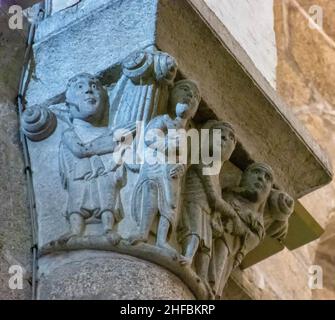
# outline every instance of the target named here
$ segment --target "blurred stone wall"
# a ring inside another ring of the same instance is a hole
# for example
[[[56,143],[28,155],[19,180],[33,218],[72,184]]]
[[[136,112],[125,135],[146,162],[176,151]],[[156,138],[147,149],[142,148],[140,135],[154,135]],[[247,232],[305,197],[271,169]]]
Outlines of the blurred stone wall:
[[[278,92],[290,105],[299,119],[304,123],[317,141],[327,152],[330,156],[334,167],[335,161],[335,43],[335,1],[331,0],[276,0],[274,8],[275,14],[275,22],[278,56],[276,84]],[[313,290],[312,294],[313,298],[320,299],[328,298],[335,299],[335,182],[303,198],[302,202],[324,228],[326,231],[320,240],[308,246],[309,258],[313,263],[322,267],[324,274],[324,290]],[[322,16],[316,17],[315,5],[320,7]],[[323,29],[314,28],[313,22],[319,22]],[[323,18],[323,23],[319,20]]]
[[[24,57],[26,38],[26,30],[12,30],[8,28],[8,16],[3,6],[0,12],[0,132],[0,299],[31,299],[31,287],[30,283],[31,279],[31,240],[30,236],[31,232],[30,217],[27,204],[26,181],[24,173],[24,166],[19,135],[18,117],[16,100],[18,93],[18,85]],[[15,265],[22,267],[25,271],[23,285],[23,289],[13,290],[9,289],[9,279],[13,274],[9,274],[9,268]]]
[[[250,57],[266,79],[270,82],[274,88],[276,85],[276,67],[277,59],[276,40],[274,26],[274,21],[273,0],[221,0],[204,0],[209,7],[218,17],[223,22],[230,32],[247,52]]]

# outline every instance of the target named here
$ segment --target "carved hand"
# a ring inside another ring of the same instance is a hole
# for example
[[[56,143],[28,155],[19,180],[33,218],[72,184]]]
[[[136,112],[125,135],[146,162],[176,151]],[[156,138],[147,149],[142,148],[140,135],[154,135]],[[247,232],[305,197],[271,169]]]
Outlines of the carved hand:
[[[269,200],[270,210],[271,210],[273,215],[278,217],[278,215],[282,217],[283,218],[287,218],[293,213],[294,209],[294,199],[285,192],[278,190],[273,190],[270,196],[268,202]]]
[[[118,142],[123,143],[128,137],[132,137],[135,134],[136,130],[136,123],[132,123],[130,124],[125,126],[121,128],[114,128],[111,132],[110,134],[112,135],[114,140]]]
[[[176,164],[170,171],[170,178],[175,179],[176,179],[183,176],[185,173],[185,166],[182,164]]]
[[[214,204],[215,208],[215,210],[219,211],[221,214],[222,218],[227,219],[234,219],[237,215],[235,211],[232,206],[222,199],[218,198],[215,198]]]
[[[232,234],[238,236],[243,236],[250,231],[247,226],[243,223],[237,215],[232,218],[228,219],[227,220],[224,224],[224,228],[227,233]]]
[[[288,194],[284,193],[280,193],[280,194],[278,197],[278,206],[282,212],[288,215],[289,215],[293,212],[294,208],[294,201]]]

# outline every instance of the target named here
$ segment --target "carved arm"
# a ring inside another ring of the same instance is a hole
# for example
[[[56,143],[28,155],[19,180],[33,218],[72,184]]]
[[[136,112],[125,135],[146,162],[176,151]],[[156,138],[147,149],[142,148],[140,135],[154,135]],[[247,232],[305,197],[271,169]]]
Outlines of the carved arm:
[[[98,138],[90,143],[84,144],[75,132],[71,129],[64,131],[62,139],[65,144],[77,158],[84,158],[91,157],[94,155],[101,155],[111,153],[113,153],[118,143],[112,139],[112,135],[103,136]]]

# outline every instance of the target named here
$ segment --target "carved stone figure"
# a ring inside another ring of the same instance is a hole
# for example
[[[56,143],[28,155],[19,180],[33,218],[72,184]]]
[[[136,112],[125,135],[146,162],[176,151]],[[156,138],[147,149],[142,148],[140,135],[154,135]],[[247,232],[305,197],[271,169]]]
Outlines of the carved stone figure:
[[[84,234],[86,224],[93,223],[102,223],[104,233],[113,244],[117,243],[121,238],[113,229],[114,225],[123,218],[123,214],[119,199],[119,191],[125,183],[125,169],[114,162],[111,154],[116,150],[118,143],[112,132],[106,125],[106,121],[108,109],[106,93],[98,79],[88,74],[80,74],[69,80],[66,93],[66,103],[70,111],[69,128],[63,132],[59,154],[60,170],[63,186],[68,192],[66,215],[71,227],[71,232],[63,237],[64,242],[73,236],[80,236]]]
[[[265,237],[265,231],[263,217],[264,207],[272,189],[274,178],[273,171],[268,165],[260,163],[254,163],[247,168],[243,173],[239,187],[228,190],[224,190],[222,195],[224,200],[234,209],[235,214],[229,218],[222,216],[222,223],[225,227],[223,232],[214,238],[214,246],[213,255],[210,268],[210,281],[213,287],[214,292],[218,292],[221,284],[226,282],[232,270],[240,264],[247,253],[254,249]]]
[[[182,245],[182,254],[181,263],[187,265],[191,265],[195,257],[196,272],[205,283],[208,283],[208,276],[210,259],[212,254],[212,242],[213,234],[212,229],[215,228],[214,232],[222,232],[218,225],[219,221],[215,221],[217,215],[216,213],[221,210],[223,215],[229,209],[221,197],[221,187],[219,179],[219,174],[210,176],[204,176],[203,171],[204,164],[192,164],[186,174],[183,197],[183,203],[180,222],[178,229],[179,237],[179,241]],[[220,152],[221,158],[216,160],[220,162],[220,169],[230,157],[236,145],[236,140],[233,127],[228,123],[220,121],[208,121],[202,129],[210,129],[209,140],[209,152],[213,154],[213,148],[221,148]],[[220,137],[221,141],[216,144],[213,138],[213,132],[215,129],[221,131]]]
[[[288,231],[289,219],[292,214],[294,210],[294,200],[286,193],[282,191],[273,189],[268,200],[268,210],[269,214],[264,215],[264,223],[266,230],[266,234],[271,237],[276,239],[281,242],[285,239]]]
[[[122,75],[111,95],[111,110],[117,110],[113,122],[113,127],[121,128],[137,121],[143,121],[145,126],[156,116],[167,112],[168,91],[168,87],[172,85],[177,71],[177,64],[174,58],[166,53],[160,52],[140,51],[129,56],[122,65]],[[112,118],[109,122],[112,123]]]
[[[139,178],[133,194],[132,207],[132,214],[139,227],[139,232],[128,239],[133,244],[140,242],[146,242],[155,217],[159,214],[159,221],[157,233],[157,246],[173,250],[168,243],[169,236],[172,230],[175,226],[178,211],[181,183],[185,171],[186,165],[181,163],[174,164],[162,163],[150,164],[146,159],[141,168]],[[167,114],[157,117],[150,121],[146,129],[145,142],[146,148],[155,148],[165,158],[170,147],[168,129],[185,129],[189,120],[194,116],[198,108],[200,101],[200,95],[198,87],[194,82],[187,80],[183,80],[176,83],[171,92],[170,99],[170,107],[176,109],[176,117],[174,120]],[[162,132],[164,136],[155,136],[149,135],[150,131],[155,132],[155,130]],[[176,143],[176,154],[178,154],[178,141]]]

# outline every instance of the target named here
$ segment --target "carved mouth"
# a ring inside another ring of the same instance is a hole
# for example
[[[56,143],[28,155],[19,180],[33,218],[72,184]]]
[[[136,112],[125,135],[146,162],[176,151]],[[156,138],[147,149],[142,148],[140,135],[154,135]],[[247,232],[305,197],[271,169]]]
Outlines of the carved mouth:
[[[90,103],[91,104],[95,104],[96,103],[96,99],[91,97],[87,98],[83,101]]]
[[[259,183],[261,182],[257,182],[253,185],[258,189],[263,189],[263,184]]]

